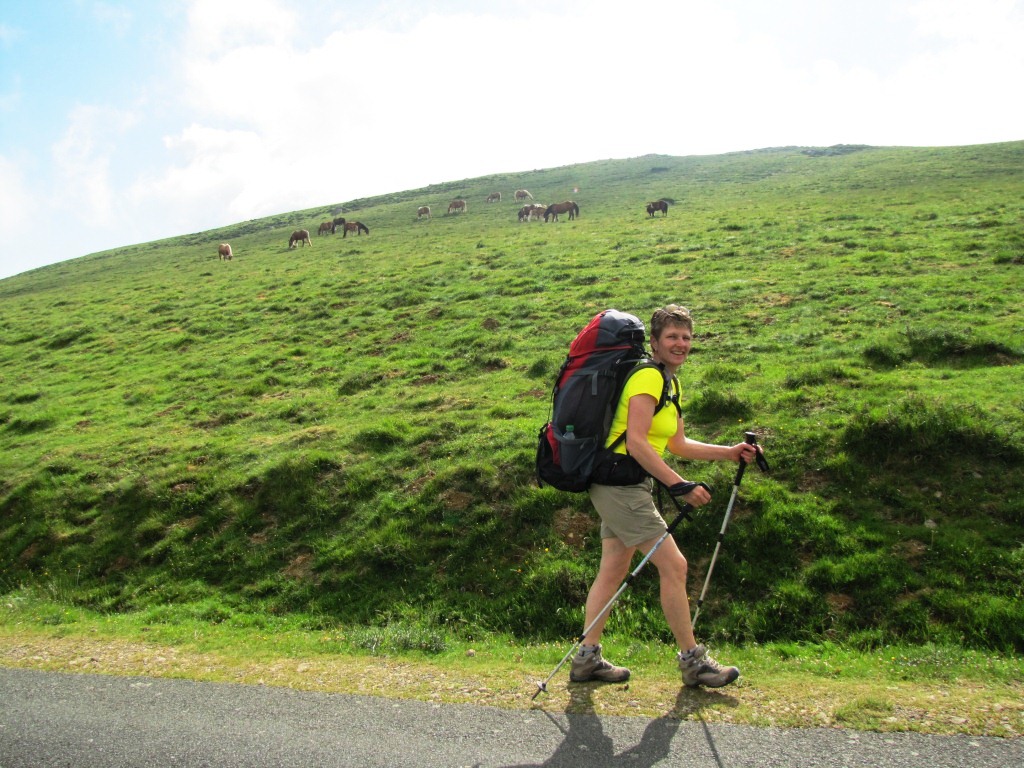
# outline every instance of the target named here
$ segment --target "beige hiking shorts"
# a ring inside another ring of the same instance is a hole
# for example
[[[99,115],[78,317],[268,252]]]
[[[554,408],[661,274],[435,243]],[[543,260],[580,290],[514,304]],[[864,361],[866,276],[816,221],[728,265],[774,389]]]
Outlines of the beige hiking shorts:
[[[629,548],[661,537],[667,528],[665,521],[657,509],[652,495],[653,485],[651,478],[647,478],[639,484],[627,486],[610,486],[595,484],[590,487],[589,491],[592,502],[601,520],[601,538],[617,538]]]

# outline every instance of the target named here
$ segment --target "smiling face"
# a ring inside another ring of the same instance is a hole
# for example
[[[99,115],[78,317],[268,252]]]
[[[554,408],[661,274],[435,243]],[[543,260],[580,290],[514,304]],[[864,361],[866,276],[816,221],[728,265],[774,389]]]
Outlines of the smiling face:
[[[673,372],[686,361],[691,348],[693,335],[691,315],[687,309],[673,304],[658,310],[654,313],[651,323],[651,344],[652,354],[655,360],[662,363]]]
[[[681,366],[687,358],[691,348],[693,335],[689,327],[681,323],[670,323],[662,328],[659,338],[652,337],[651,342],[652,353],[655,360],[662,363],[673,372]]]

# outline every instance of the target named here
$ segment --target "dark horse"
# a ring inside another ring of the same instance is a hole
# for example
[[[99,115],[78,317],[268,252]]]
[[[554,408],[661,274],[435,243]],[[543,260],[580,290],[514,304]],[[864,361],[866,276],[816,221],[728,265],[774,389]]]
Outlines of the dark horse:
[[[549,205],[545,211],[544,218],[546,223],[551,215],[555,221],[558,221],[558,214],[563,213],[569,213],[569,220],[579,217],[579,205],[573,201],[565,201],[565,202]]]
[[[656,212],[660,211],[667,216],[668,208],[668,202],[664,200],[657,200],[659,201],[649,202],[646,207],[647,212],[650,217],[654,217]]]
[[[368,235],[370,234],[368,227],[361,222],[357,221],[351,222],[343,221],[343,238],[346,237],[348,232],[354,232],[358,235],[364,233]]]
[[[292,234],[289,240],[289,249],[297,246],[300,242],[303,248],[307,245],[311,246],[311,243],[308,230],[295,230]]]

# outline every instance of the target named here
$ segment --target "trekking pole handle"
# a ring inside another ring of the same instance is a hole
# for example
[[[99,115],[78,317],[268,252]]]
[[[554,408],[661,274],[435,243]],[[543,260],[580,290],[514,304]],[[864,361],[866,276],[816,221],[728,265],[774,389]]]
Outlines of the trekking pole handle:
[[[735,487],[739,486],[742,480],[748,462],[741,456],[738,460],[738,467],[734,478],[733,485]],[[745,443],[756,446],[756,435],[752,432],[744,432]],[[757,450],[755,446],[755,451]]]
[[[682,490],[681,486],[685,486],[688,488],[683,493],[688,493],[698,486],[702,487],[711,494],[711,489],[706,483],[700,482],[692,482],[694,483],[676,484],[672,487],[665,486],[668,491],[668,495],[678,511],[678,515],[672,521],[668,526],[666,533],[672,533],[684,519],[690,519],[690,513],[694,508],[691,504],[687,503],[680,504],[676,494],[671,491],[671,488],[676,488]]]
[[[769,466],[757,441],[757,437],[755,433],[751,431],[745,431],[744,436],[745,442],[755,447],[756,453],[755,460],[759,469],[763,472],[769,472]],[[745,462],[741,461],[741,467]],[[737,477],[741,476],[740,472]]]
[[[687,495],[700,485],[710,492],[710,488],[706,484],[699,482],[691,482],[683,481],[666,487],[669,494],[675,497]]]

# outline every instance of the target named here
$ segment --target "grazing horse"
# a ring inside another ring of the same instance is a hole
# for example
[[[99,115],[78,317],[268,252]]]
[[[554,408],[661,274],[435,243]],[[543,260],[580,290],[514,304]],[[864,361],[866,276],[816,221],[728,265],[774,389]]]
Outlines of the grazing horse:
[[[544,214],[547,209],[547,206],[536,204],[529,204],[522,207],[519,212],[519,221],[521,222],[533,219],[539,220]]]
[[[417,211],[417,218],[420,218],[425,215],[428,219],[431,218],[431,212],[429,206],[420,206]]]
[[[533,200],[532,194],[528,190],[520,189],[515,191],[515,200],[518,201],[528,199]]]
[[[558,221],[558,214],[563,213],[568,213],[571,221],[579,216],[579,206],[573,201],[565,201],[565,202],[553,204],[547,207],[544,213],[544,219],[546,223],[551,215],[554,221]]]
[[[349,231],[356,232],[358,235],[364,233],[368,235],[370,234],[369,229],[361,222],[355,221],[353,222],[345,222],[343,226],[343,238],[346,237]]]
[[[497,202],[501,202],[501,192],[495,192],[488,195],[486,199],[487,203]]]
[[[336,230],[336,224],[332,221],[324,221],[319,225],[318,236],[327,233],[331,234],[335,234]]]
[[[289,248],[297,247],[295,245],[301,242],[303,248],[307,245],[312,246],[308,230],[303,229],[301,230],[295,230],[292,234],[289,240]]]
[[[232,260],[233,256],[231,245],[227,243],[221,243],[218,248],[218,255],[221,260]]]
[[[332,222],[336,229],[339,226],[344,226],[346,219],[343,217],[334,218]]]
[[[451,202],[448,208],[448,213],[450,214],[454,212],[465,212],[467,209],[466,201],[462,199],[456,199]]]
[[[646,207],[647,212],[650,217],[653,217],[657,211],[661,211],[665,217],[667,216],[668,204],[666,200],[659,200],[657,201],[649,202]]]

